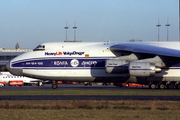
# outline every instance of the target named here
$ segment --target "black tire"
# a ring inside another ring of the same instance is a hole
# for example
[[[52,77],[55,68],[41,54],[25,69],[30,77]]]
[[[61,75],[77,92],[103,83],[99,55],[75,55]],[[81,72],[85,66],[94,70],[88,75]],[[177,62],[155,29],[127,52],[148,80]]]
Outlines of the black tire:
[[[92,86],[92,83],[89,83],[89,86]]]
[[[165,88],[165,84],[162,83],[158,85],[159,90],[160,89],[164,89]]]
[[[149,88],[154,89],[156,88],[156,84],[151,84],[150,83]]]
[[[57,89],[58,85],[56,84],[52,84],[52,88],[55,89]]]
[[[167,85],[167,88],[170,89],[174,89],[174,83],[171,83]]]
[[[176,85],[176,89],[180,89],[180,83]]]

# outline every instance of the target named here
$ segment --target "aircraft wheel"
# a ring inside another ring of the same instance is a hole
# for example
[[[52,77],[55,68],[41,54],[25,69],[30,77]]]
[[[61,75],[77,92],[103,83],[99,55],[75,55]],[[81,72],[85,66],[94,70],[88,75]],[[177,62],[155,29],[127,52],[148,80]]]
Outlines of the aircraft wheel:
[[[158,84],[158,88],[160,89],[164,89],[165,87],[165,86],[162,82],[159,86]]]
[[[151,84],[150,83],[149,88],[154,89],[156,88],[156,84]]]
[[[58,85],[56,84],[52,84],[52,88],[55,89],[57,89]]]
[[[167,85],[168,90],[169,89],[173,89],[174,87],[174,83],[171,83]]]
[[[180,83],[176,85],[176,89],[180,89]]]

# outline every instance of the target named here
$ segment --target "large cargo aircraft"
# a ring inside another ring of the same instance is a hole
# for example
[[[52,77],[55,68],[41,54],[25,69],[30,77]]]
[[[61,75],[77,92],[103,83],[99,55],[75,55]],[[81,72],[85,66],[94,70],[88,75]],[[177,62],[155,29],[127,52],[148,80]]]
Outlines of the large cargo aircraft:
[[[53,42],[51,43],[44,43],[38,46],[31,51],[18,56],[10,61],[6,66],[9,71],[14,75],[25,76],[43,80],[53,80],[52,88],[55,89],[57,88],[57,81],[65,81],[88,82],[103,82],[126,83],[136,83],[148,85],[151,89],[158,88],[162,89],[167,88],[171,89],[176,88],[180,89],[180,42]]]

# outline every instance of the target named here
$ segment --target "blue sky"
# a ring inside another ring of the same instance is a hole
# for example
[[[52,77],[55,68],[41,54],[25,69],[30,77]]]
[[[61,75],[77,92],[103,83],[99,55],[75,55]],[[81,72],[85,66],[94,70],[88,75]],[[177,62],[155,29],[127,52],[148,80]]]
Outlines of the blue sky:
[[[63,42],[66,38],[66,33],[64,29],[67,20],[67,25],[69,28],[67,32],[68,40],[74,40],[74,32],[72,28],[74,25],[74,21],[76,21],[77,30],[76,31],[76,39],[81,40],[85,42],[106,41],[127,41],[133,39],[139,39],[145,41],[157,41],[157,37],[158,31],[156,26],[158,22],[158,17],[161,25],[160,30],[160,41],[167,41],[167,28],[165,25],[167,22],[167,18],[169,18],[169,41],[179,41],[179,0],[0,0],[0,48],[14,48],[16,43],[18,42],[21,48],[33,48],[42,43],[47,42],[51,42],[56,41]]]

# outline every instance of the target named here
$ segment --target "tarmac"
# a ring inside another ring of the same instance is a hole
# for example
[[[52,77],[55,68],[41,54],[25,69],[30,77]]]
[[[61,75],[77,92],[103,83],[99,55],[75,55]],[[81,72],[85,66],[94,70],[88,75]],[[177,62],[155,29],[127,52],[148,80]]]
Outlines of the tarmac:
[[[0,100],[154,100],[173,101],[180,101],[180,96],[154,96],[130,95],[0,95]],[[0,91],[10,91],[17,90],[21,91],[26,90],[26,91],[37,90],[65,90],[69,89],[74,90],[87,90],[92,89],[101,90],[105,89],[106,90],[134,90],[139,89],[148,90],[152,90],[147,87],[131,87],[133,88],[122,87],[122,88],[111,85],[109,86],[85,86],[82,84],[75,85],[71,84],[59,84],[57,89],[53,89],[51,88],[51,84],[46,84],[43,86],[20,86],[22,87],[16,86],[11,87],[9,86],[5,86],[1,88],[0,87]]]

